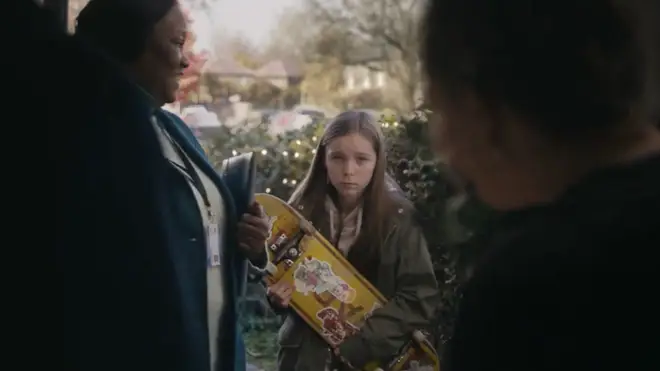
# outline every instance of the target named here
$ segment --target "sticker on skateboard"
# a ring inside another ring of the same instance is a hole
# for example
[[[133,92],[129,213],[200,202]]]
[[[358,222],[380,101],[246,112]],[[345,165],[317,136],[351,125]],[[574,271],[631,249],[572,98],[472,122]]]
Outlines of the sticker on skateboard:
[[[278,216],[268,216],[269,233],[265,243],[264,249],[265,249],[267,257],[267,261],[265,269],[268,273],[275,274],[278,270],[276,265],[272,263],[272,259],[273,261],[271,250],[275,250],[277,245],[278,241],[275,241],[275,243],[269,247],[269,242],[272,237],[275,223],[278,219]],[[285,235],[280,235],[278,240],[284,236]]]
[[[268,241],[271,239],[273,231],[273,227],[278,218],[278,216],[268,216],[268,224],[269,232],[268,236],[266,240]]]
[[[306,257],[297,267],[294,273],[294,285],[296,290],[304,295],[312,293],[319,295],[325,292],[328,292],[337,299],[343,303],[349,304],[355,299],[356,291],[332,271],[331,265],[327,262],[319,260],[313,257]]]
[[[342,320],[337,310],[332,307],[326,307],[316,313],[317,318],[321,320],[322,324],[322,334],[332,345],[337,346],[347,337],[351,336],[359,330],[356,326],[346,320]]]
[[[343,254],[339,251],[302,215],[284,201],[268,194],[259,194],[254,197],[262,206],[269,219],[270,233],[267,246],[269,265],[264,281],[269,286],[281,281],[290,284],[295,290],[291,300],[291,306],[300,317],[330,346],[335,348],[359,330],[369,318],[373,319],[379,312],[378,309],[387,305],[387,299],[351,265]],[[392,355],[389,362],[373,361],[364,370],[374,371],[378,369],[393,371],[439,371],[438,357],[428,337],[419,330],[414,330],[402,348]]]

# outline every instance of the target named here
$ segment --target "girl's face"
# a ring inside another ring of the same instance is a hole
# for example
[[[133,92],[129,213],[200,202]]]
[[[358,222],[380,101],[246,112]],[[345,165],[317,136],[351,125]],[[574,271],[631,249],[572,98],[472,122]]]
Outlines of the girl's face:
[[[353,202],[360,198],[370,182],[372,178],[377,159],[377,155],[371,142],[366,138],[358,133],[354,133],[331,140],[326,146],[325,161],[327,172],[328,181],[336,189],[339,196],[343,201]]]

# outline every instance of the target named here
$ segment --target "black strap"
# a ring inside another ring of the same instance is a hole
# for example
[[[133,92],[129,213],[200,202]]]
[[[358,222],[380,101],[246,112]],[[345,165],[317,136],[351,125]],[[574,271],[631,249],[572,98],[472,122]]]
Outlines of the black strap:
[[[211,211],[211,205],[208,196],[207,192],[200,177],[198,173],[195,169],[188,157],[184,152],[179,144],[168,134],[167,136],[177,154],[181,159],[184,165],[185,169],[181,168],[181,166],[175,163],[170,161],[173,165],[182,170],[188,175],[193,186],[197,189],[201,196],[204,204],[210,217]],[[161,127],[162,130],[166,133],[165,129]]]

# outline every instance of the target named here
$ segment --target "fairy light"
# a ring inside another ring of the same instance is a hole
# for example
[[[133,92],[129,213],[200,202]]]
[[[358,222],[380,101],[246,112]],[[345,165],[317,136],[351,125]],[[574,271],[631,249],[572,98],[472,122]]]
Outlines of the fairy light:
[[[299,145],[301,145],[301,141],[300,140],[296,140],[296,144]]]
[[[287,151],[283,151],[282,155],[286,157],[288,156],[288,152]]]
[[[235,150],[232,150],[232,155],[235,156],[239,153]]]
[[[282,181],[283,184],[287,184],[288,183],[288,179],[286,178],[285,177]]]
[[[300,156],[298,152],[295,152],[294,154],[294,158],[298,158]]]
[[[312,153],[315,154],[316,153],[316,149],[312,149]]]
[[[262,155],[267,155],[268,153],[269,152],[265,149],[264,148],[261,152]]]
[[[266,188],[265,191],[267,193],[271,193],[271,189],[270,188]]]
[[[297,181],[296,180],[292,180],[291,183],[292,185],[296,185],[297,183]]]
[[[312,139],[312,141],[315,141],[313,142],[317,141],[317,137],[315,136],[313,136]]]

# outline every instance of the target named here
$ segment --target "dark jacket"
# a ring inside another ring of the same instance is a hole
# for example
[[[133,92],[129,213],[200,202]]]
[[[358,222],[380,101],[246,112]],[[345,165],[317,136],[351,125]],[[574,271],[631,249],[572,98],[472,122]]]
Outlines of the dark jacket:
[[[393,218],[390,232],[379,255],[379,262],[374,264],[369,271],[361,271],[389,301],[384,307],[375,311],[356,335],[345,340],[340,347],[340,352],[353,366],[360,368],[372,361],[386,362],[391,360],[399,349],[410,339],[413,331],[417,329],[428,329],[432,315],[439,302],[439,293],[430,258],[424,237],[414,221],[413,212],[401,207]],[[329,356],[328,345],[297,315],[290,310],[278,334],[280,349],[278,356],[278,371],[323,371]],[[316,226],[324,236],[328,237],[329,225],[327,221]],[[350,251],[356,251],[364,247],[353,245]],[[352,258],[349,251],[348,260]]]
[[[16,46],[29,43],[24,60],[10,61],[9,88],[21,99],[29,95],[40,107],[26,116],[25,125],[35,132],[50,131],[47,164],[54,164],[46,178],[43,172],[27,172],[25,184],[45,184],[48,189],[42,197],[24,187],[26,195],[13,193],[17,198],[32,202],[36,211],[48,201],[56,200],[55,214],[48,219],[54,226],[54,243],[47,239],[45,252],[41,252],[39,243],[29,260],[42,262],[54,255],[53,274],[48,270],[41,291],[54,293],[57,299],[47,304],[48,313],[31,324],[42,329],[55,322],[59,331],[44,331],[44,341],[58,347],[55,364],[65,369],[86,371],[135,370],[208,370],[208,366],[188,362],[184,350],[189,339],[186,335],[185,299],[178,279],[174,251],[177,246],[189,243],[190,234],[181,228],[175,197],[178,191],[168,181],[170,173],[150,120],[154,110],[149,98],[123,74],[123,70],[85,42],[55,27],[52,16],[41,11],[33,1],[8,2]],[[240,270],[242,258],[234,252],[234,228],[228,228],[227,245],[228,307],[224,327],[223,370],[245,370],[243,348],[235,318],[236,296],[244,282]],[[199,165],[215,180],[227,201],[231,200],[227,188],[207,164],[188,129],[177,119],[167,125]],[[229,223],[234,227],[237,215],[230,202]],[[10,101],[13,106],[20,107],[20,102]],[[63,86],[71,91],[62,95]]]
[[[652,257],[660,246],[660,153],[648,158],[595,171],[571,187],[557,201],[503,215],[496,224],[485,253],[475,268],[473,276],[464,289],[453,336],[443,357],[442,369],[446,371],[482,371],[499,370],[522,371],[569,370],[659,370],[657,327],[660,306],[655,298],[660,280],[656,259]]]

